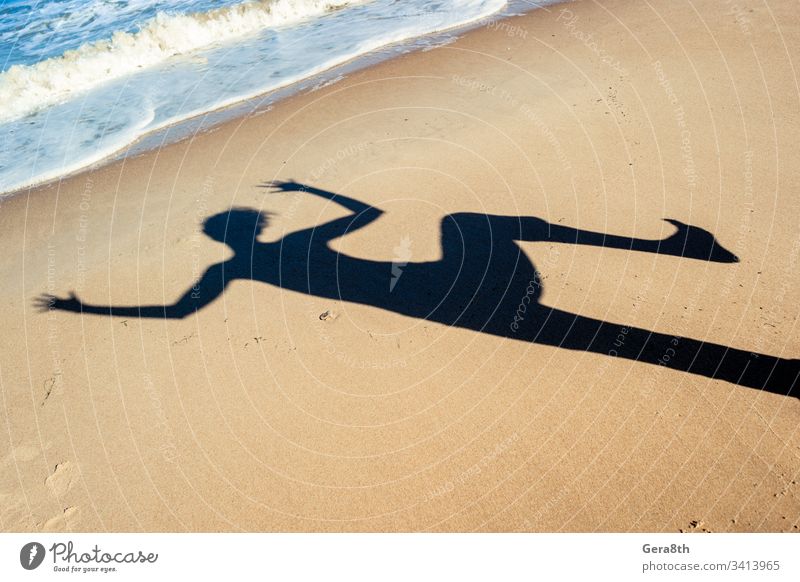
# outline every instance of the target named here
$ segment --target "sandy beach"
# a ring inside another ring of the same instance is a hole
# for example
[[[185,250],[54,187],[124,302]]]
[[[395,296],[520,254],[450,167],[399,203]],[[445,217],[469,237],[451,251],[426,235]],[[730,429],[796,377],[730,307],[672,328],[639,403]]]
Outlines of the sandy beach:
[[[4,531],[605,531],[724,532],[799,531],[800,405],[793,382],[800,367],[800,223],[800,95],[796,67],[800,44],[796,4],[786,0],[711,2],[601,0],[555,5],[477,27],[449,45],[397,57],[189,138],[0,201],[2,348],[0,352],[0,527]]]

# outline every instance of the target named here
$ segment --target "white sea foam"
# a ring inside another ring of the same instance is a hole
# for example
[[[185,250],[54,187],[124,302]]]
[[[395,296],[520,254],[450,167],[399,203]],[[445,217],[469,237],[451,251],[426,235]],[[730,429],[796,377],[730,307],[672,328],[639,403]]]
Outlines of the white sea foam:
[[[264,29],[288,25],[347,5],[361,3],[356,0],[256,0],[241,4],[194,14],[171,14],[160,12],[141,26],[137,32],[116,32],[111,39],[88,43],[57,57],[50,58],[32,65],[16,65],[0,74],[0,122],[19,118],[46,107],[69,99],[72,95],[89,90],[103,83],[161,63],[172,57],[192,52],[215,44],[255,33]]]
[[[336,79],[337,72],[304,85],[303,80],[376,49],[375,58],[387,58],[400,53],[443,43],[446,37],[431,39],[421,36],[488,17],[505,6],[505,0],[389,0],[349,1],[279,0],[267,1],[209,0],[60,0],[44,7],[59,11],[56,15],[40,15],[36,21],[27,6],[40,6],[40,0],[9,0],[16,4],[15,22],[0,20],[0,59],[21,64],[0,75],[0,193],[10,192],[68,174],[120,152],[148,133],[171,127],[158,139],[169,142],[205,125],[207,113],[261,95],[261,106],[279,96],[267,93],[289,86],[307,90]],[[158,14],[159,7],[166,5],[183,13]],[[36,41],[42,34],[50,34],[51,40]],[[180,123],[194,117],[197,124]],[[80,47],[69,53],[64,47]],[[403,40],[403,46],[390,46]]]

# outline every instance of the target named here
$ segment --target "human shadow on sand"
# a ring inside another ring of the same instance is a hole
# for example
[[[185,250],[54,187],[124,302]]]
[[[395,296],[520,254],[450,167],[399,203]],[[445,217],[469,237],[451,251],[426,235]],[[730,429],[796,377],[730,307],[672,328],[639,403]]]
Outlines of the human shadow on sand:
[[[234,257],[212,266],[172,305],[106,306],[85,303],[72,294],[65,299],[43,294],[35,300],[36,307],[89,314],[150,318],[186,318],[219,297],[231,281],[239,279],[258,281],[309,295],[367,305],[403,315],[515,340],[628,359],[725,381],[743,386],[795,397],[800,361],[751,352],[700,340],[660,333],[567,312],[539,303],[543,285],[539,273],[515,241],[543,241],[618,249],[722,263],[736,263],[737,257],[722,247],[708,231],[670,219],[677,232],[663,240],[647,240],[570,228],[530,217],[461,213],[444,216],[441,225],[441,260],[414,263],[402,247],[395,261],[371,261],[332,250],[330,242],[374,222],[383,211],[352,198],[294,182],[273,182],[261,185],[274,191],[301,192],[335,202],[350,211],[349,215],[315,227],[293,232],[274,242],[262,243],[256,239],[268,223],[268,215],[249,208],[234,208],[206,219],[203,226],[206,235],[231,247]]]

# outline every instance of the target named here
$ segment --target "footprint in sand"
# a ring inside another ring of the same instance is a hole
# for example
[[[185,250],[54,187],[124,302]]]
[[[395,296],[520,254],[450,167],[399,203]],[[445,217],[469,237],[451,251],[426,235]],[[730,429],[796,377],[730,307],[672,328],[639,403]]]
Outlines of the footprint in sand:
[[[51,396],[58,396],[63,394],[63,379],[61,373],[57,373],[44,381],[43,386],[44,393],[43,398],[40,404],[43,407]]]
[[[44,482],[50,491],[56,498],[60,498],[70,490],[76,479],[76,470],[74,465],[69,461],[65,461],[56,465],[54,473],[49,476]]]
[[[325,311],[319,315],[319,320],[324,321],[331,321],[336,320],[339,316],[338,312],[331,309]]]
[[[77,470],[74,464],[70,461],[65,461],[56,465],[54,472],[45,480],[45,484],[53,496],[60,500],[72,487],[77,478]],[[42,531],[50,532],[63,531],[70,531],[75,529],[80,519],[80,513],[77,507],[71,506],[65,508],[62,513],[49,519],[39,526]]]
[[[67,531],[75,529],[80,520],[80,512],[78,507],[67,507],[62,514],[56,516],[48,520],[42,525],[40,527],[42,531],[48,532]]]

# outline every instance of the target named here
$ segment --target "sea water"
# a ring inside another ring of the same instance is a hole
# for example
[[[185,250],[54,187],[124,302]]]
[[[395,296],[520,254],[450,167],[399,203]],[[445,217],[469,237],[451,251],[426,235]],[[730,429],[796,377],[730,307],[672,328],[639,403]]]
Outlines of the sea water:
[[[228,0],[0,0],[0,192],[8,192],[58,177],[108,157],[157,129],[287,86],[381,47],[489,17],[505,6],[505,0]]]

